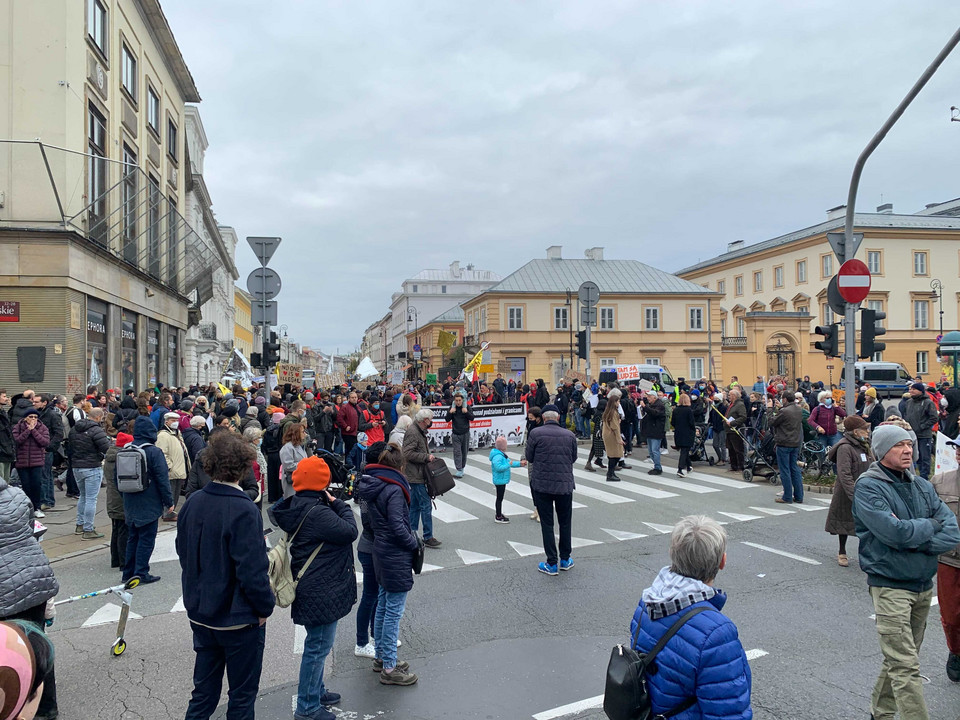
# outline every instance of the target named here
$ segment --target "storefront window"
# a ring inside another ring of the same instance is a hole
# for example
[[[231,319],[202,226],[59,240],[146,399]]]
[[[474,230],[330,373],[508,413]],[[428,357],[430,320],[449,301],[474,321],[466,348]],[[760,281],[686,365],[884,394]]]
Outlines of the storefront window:
[[[168,335],[168,365],[166,382],[169,387],[177,387],[177,369],[179,365],[177,334],[176,330],[171,330]]]
[[[121,382],[123,391],[130,389],[137,390],[137,352],[136,335],[137,315],[123,309],[121,325]]]
[[[148,323],[147,348],[147,382],[149,387],[156,387],[158,381],[159,357],[160,331],[159,323],[150,319]]]
[[[105,385],[106,340],[107,334],[107,308],[105,303],[88,298],[87,303],[87,346],[86,365],[88,376],[88,384],[97,385],[99,390],[103,390]]]

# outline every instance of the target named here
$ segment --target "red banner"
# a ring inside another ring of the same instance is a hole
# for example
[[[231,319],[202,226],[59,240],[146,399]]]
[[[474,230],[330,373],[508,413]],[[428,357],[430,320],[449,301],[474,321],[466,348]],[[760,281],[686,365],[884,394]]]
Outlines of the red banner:
[[[19,322],[20,318],[20,305],[19,301],[0,301],[0,322]]]

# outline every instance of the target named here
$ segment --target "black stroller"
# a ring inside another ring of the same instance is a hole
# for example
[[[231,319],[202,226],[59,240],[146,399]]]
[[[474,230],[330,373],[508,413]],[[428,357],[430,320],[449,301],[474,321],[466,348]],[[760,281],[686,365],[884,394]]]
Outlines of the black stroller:
[[[689,452],[689,461],[707,461],[711,467],[715,464],[715,459],[707,453],[706,444],[709,428],[710,426],[706,423],[697,423],[695,427],[695,434],[694,443]]]
[[[330,469],[331,475],[329,490],[331,494],[340,499],[346,501],[352,498],[356,482],[360,473],[354,469],[348,468],[342,456],[333,453],[318,447],[314,452],[325,461]]]
[[[750,424],[744,427],[742,431],[734,428],[743,441],[744,447],[744,465],[743,476],[745,481],[752,482],[754,477],[766,478],[771,484],[780,484],[780,479],[773,433],[768,426],[767,414],[765,408],[760,408],[752,415]]]

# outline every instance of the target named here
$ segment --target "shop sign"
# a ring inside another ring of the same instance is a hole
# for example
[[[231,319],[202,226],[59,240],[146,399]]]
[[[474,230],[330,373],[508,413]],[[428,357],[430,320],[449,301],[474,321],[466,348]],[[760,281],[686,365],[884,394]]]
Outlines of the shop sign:
[[[0,301],[0,322],[20,322],[20,305],[19,301]]]

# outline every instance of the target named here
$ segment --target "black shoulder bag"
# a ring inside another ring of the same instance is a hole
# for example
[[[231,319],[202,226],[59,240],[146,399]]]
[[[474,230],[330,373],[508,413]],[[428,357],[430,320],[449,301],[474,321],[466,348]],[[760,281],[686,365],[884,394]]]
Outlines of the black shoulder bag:
[[[686,700],[664,714],[653,714],[646,676],[648,670],[656,656],[685,623],[697,614],[713,609],[706,607],[699,607],[688,612],[675,621],[649,653],[639,654],[635,648],[641,625],[639,620],[629,647],[619,644],[612,649],[606,675],[603,709],[609,720],[663,720],[683,712],[698,702],[695,696]]]

